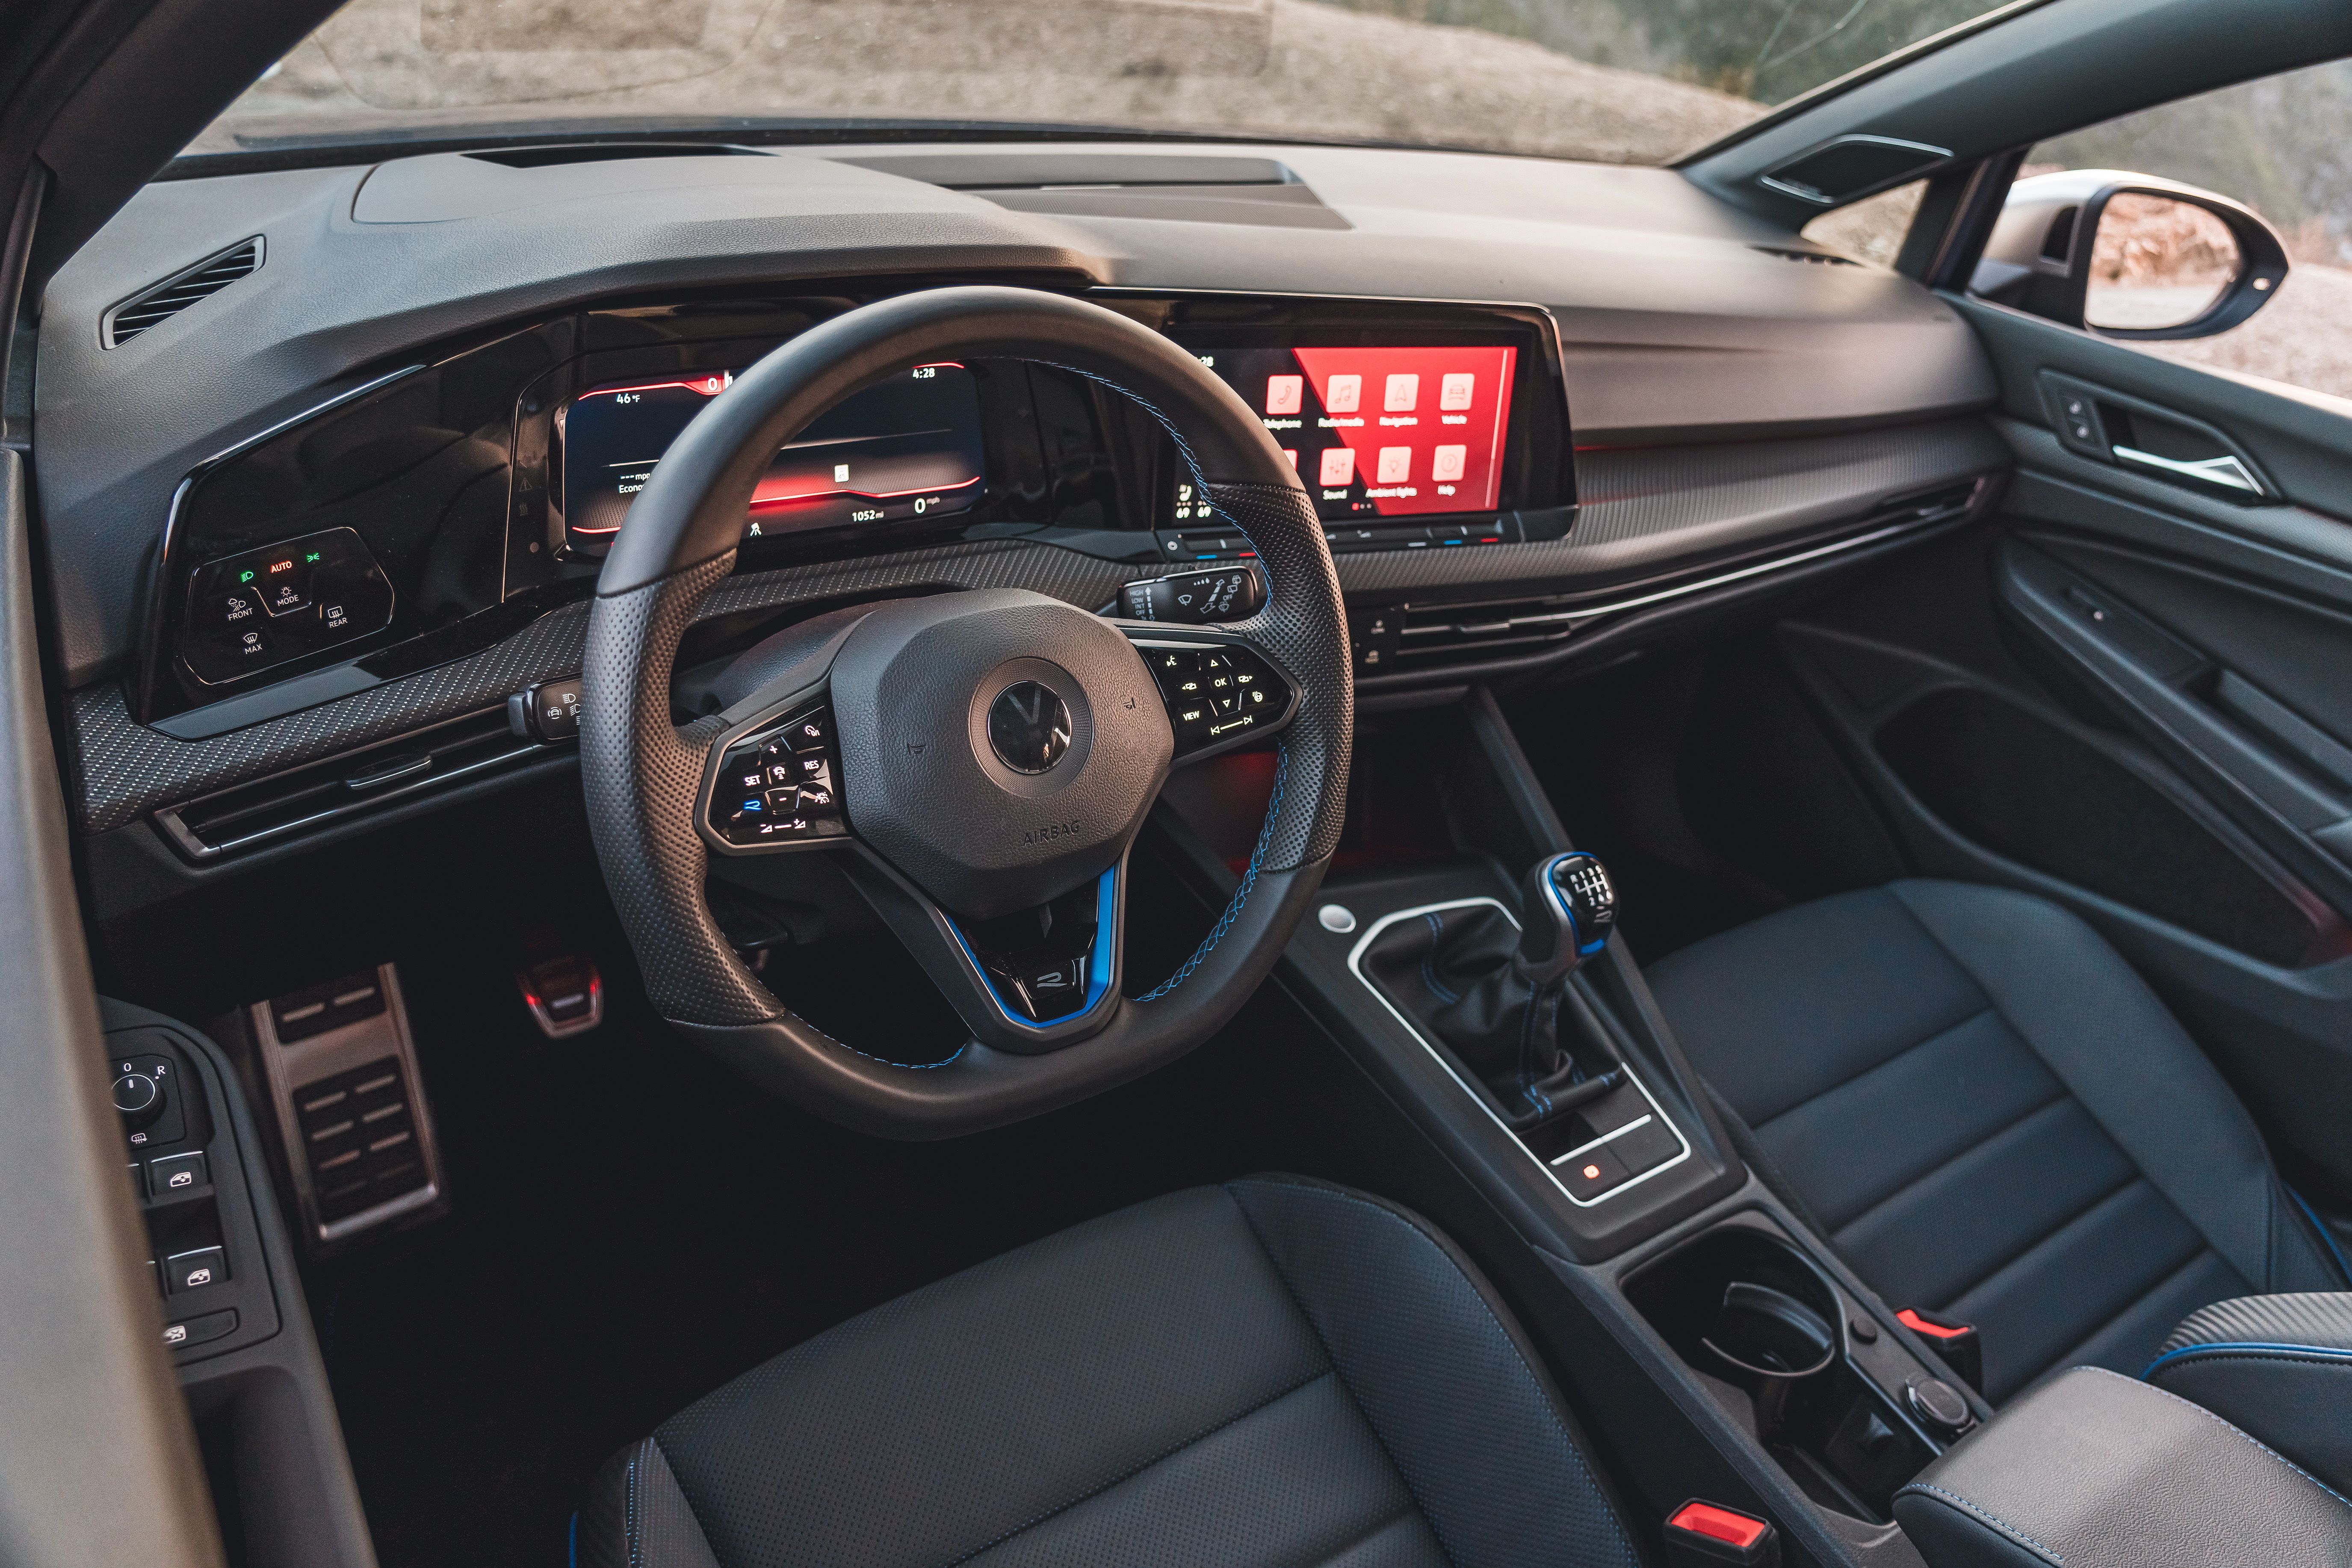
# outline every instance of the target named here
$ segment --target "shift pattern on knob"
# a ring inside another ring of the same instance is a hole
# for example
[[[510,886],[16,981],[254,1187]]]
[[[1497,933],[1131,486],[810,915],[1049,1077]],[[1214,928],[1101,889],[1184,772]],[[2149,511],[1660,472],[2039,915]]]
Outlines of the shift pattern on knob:
[[[1616,899],[1605,869],[1595,857],[1580,850],[1547,858],[1530,870],[1523,893],[1524,930],[1520,951],[1521,968],[1530,982],[1540,985],[1570,972],[1605,946],[1616,919]]]

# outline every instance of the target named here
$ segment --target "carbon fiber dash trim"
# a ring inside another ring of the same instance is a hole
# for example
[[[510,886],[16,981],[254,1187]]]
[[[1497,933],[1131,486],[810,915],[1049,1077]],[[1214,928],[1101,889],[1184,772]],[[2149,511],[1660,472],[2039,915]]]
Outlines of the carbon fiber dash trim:
[[[118,683],[107,681],[73,694],[73,718],[79,758],[73,805],[79,831],[91,835],[121,826],[147,811],[474,710],[538,679],[571,675],[580,669],[587,608],[576,605],[548,615],[501,644],[476,655],[274,721],[199,742],[180,742],[132,721]],[[1094,558],[1055,547],[1009,541],[913,551],[891,557],[821,563],[732,578],[715,590],[700,613],[705,617],[856,591],[941,584],[970,588],[1024,586],[1091,608],[1112,598],[1121,584],[1150,570]]]

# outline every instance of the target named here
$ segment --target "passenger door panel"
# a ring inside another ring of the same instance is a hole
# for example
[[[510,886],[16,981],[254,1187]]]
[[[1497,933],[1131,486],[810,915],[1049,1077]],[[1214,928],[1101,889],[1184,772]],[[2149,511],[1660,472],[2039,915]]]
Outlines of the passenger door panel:
[[[1940,658],[1934,634],[1859,637],[1835,615],[1780,633],[1790,663],[1923,872],[2023,887],[2071,907],[2104,931],[2159,991],[2246,1096],[2293,1176],[2352,1202],[2352,1154],[2340,1131],[2352,1117],[2352,421],[2331,401],[2175,362],[1977,300],[1954,301],[1983,335],[2003,391],[1996,420],[2019,459],[1983,563],[1979,616],[1994,619],[2010,660]],[[2261,491],[2116,456],[2119,446],[2189,466],[2230,457]]]

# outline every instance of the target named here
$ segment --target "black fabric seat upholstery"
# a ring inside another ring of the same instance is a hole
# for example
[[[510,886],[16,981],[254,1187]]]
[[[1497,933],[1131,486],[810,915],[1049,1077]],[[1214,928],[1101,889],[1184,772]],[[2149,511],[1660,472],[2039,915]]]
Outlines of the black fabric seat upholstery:
[[[952,1565],[1267,1565],[1634,1568],[1638,1561],[1567,1414],[1516,1328],[1467,1262],[1412,1216],[1359,1194],[1295,1178],[1264,1177],[1171,1195],[1050,1237],[870,1311],[757,1368],[684,1412],[607,1465],[580,1516],[577,1561],[593,1568],[949,1568]]]
[[[2183,1315],[2219,1299],[2265,1292],[2344,1289],[2332,1252],[2275,1175],[2255,1127],[2218,1073],[2125,962],[2081,921],[2042,900],[1994,888],[1916,879],[1802,905],[1698,943],[1648,968],[1651,985],[1696,1068],[1754,1133],[1769,1181],[1792,1198],[1889,1304],[1946,1312],[1981,1329],[1987,1397],[1999,1404],[2053,1369],[2085,1363],[2137,1376]]]

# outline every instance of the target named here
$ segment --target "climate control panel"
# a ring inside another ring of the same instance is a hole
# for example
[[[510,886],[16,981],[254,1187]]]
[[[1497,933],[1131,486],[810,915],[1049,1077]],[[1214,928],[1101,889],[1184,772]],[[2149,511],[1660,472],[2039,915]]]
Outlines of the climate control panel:
[[[182,657],[198,679],[214,686],[335,646],[357,640],[389,625],[394,608],[393,585],[355,531],[345,526],[208,563],[194,573],[189,583]]]

